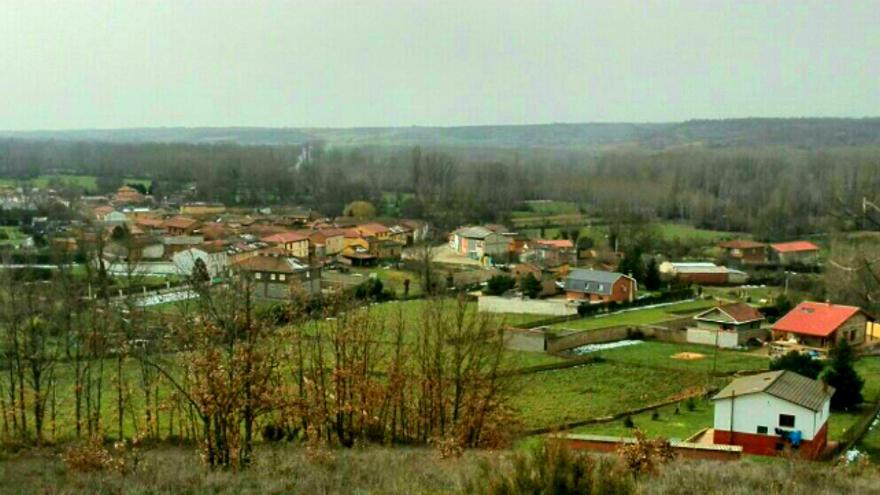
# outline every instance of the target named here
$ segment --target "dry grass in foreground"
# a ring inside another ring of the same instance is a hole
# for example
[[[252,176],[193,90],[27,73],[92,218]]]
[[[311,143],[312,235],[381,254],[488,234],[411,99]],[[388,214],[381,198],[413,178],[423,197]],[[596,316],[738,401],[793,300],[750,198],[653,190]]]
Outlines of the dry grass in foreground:
[[[12,455],[0,461],[0,493],[36,493],[59,494],[97,493],[120,494],[170,493],[179,494],[286,493],[331,494],[425,494],[470,493],[494,479],[517,479],[516,470],[533,469],[547,461],[546,454],[474,451],[466,451],[461,458],[443,459],[435,449],[373,447],[316,451],[288,445],[270,446],[258,446],[254,465],[246,471],[210,470],[205,468],[192,447],[162,447],[145,450],[126,459],[126,470],[113,468],[96,471],[78,472],[67,467],[60,453],[45,449]],[[672,462],[661,465],[656,474],[642,474],[630,482],[613,484],[615,493],[672,494],[857,494],[880,493],[880,473],[875,465],[844,468],[823,464],[778,460],[770,461],[747,460],[739,463]],[[615,456],[597,460],[598,472],[607,472],[615,477],[630,476],[616,462]],[[548,486],[550,491],[512,491],[511,495],[522,493],[565,494]]]

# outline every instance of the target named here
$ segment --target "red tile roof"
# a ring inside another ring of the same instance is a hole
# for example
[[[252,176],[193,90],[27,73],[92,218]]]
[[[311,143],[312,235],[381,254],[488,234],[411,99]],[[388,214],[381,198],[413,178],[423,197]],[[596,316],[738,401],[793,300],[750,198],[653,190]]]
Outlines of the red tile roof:
[[[771,244],[771,248],[775,251],[785,253],[790,252],[813,251],[818,251],[819,249],[816,245],[808,241],[793,241],[791,242]]]
[[[803,302],[793,309],[773,325],[772,329],[775,331],[788,332],[813,336],[826,337],[855,315],[861,312],[860,308],[851,306],[814,302]]]
[[[538,239],[534,241],[536,244],[551,247],[558,249],[570,249],[574,247],[574,246],[571,240],[566,240],[562,239],[556,240],[552,240]]]
[[[758,242],[750,240],[742,239],[734,240],[723,242],[718,246],[728,249],[748,249],[764,247],[765,244]]]
[[[179,228],[184,229],[193,228],[198,225],[199,221],[195,219],[183,216],[175,216],[165,221],[165,228]]]
[[[262,239],[261,240],[268,243],[275,244],[280,244],[308,240],[308,235],[301,232],[288,231],[269,236]]]
[[[369,223],[367,224],[358,225],[357,228],[362,234],[369,235],[377,235],[377,234],[389,232],[390,229],[384,225],[377,223]]]

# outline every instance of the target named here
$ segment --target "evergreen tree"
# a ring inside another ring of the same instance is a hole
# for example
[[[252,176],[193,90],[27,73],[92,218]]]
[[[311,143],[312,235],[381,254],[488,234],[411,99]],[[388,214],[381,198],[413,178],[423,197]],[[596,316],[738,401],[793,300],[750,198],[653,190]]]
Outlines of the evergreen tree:
[[[831,407],[837,410],[848,411],[853,409],[863,402],[862,389],[864,385],[864,381],[853,368],[854,354],[852,347],[844,340],[831,349],[831,361],[822,374],[822,379],[836,390],[831,400]]]
[[[643,282],[646,289],[652,291],[660,289],[661,283],[659,268],[655,258],[651,257],[646,266],[644,280]]]
[[[642,261],[642,252],[640,248],[635,247],[626,251],[624,257],[618,265],[618,272],[631,276],[641,283],[644,279],[645,275],[644,265]]]
[[[770,370],[786,370],[794,372],[806,377],[814,379],[818,378],[823,369],[823,364],[819,361],[808,355],[795,351],[791,351],[771,361],[770,366]]]
[[[528,273],[520,279],[520,288],[526,296],[532,299],[537,298],[541,292],[542,288],[541,282],[531,273]]]

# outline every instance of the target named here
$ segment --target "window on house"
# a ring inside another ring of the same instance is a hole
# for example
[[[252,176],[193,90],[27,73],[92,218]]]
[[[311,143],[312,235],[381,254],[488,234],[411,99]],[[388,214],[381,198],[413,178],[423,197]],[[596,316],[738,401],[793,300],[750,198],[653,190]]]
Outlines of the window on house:
[[[271,275],[270,273],[270,280],[274,281],[275,279],[276,281],[276,274],[272,273]]]
[[[768,432],[768,427],[766,426],[757,426],[757,434],[767,434]]]
[[[262,277],[262,273],[258,272],[256,273],[255,274],[255,279],[260,280]]]
[[[279,276],[278,276],[280,281],[285,281],[286,276],[284,275],[286,274],[279,274]]]
[[[783,414],[779,414],[779,427],[786,427],[791,428],[795,427],[795,418],[793,415]]]
[[[856,332],[854,331],[850,331],[849,335],[849,339],[850,341],[854,341],[855,340]]]

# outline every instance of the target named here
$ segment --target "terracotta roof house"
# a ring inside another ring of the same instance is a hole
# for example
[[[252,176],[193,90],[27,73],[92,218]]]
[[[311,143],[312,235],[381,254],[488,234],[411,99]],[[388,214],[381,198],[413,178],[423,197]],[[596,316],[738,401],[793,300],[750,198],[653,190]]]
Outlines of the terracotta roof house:
[[[780,319],[772,326],[774,345],[771,351],[778,354],[790,350],[806,350],[826,352],[836,343],[846,340],[850,345],[859,346],[866,341],[866,324],[874,319],[858,307],[818,302],[802,302]]]
[[[124,185],[118,189],[113,198],[113,202],[117,204],[136,204],[143,203],[146,198],[142,193],[131,187],[126,185]]]
[[[390,238],[392,231],[384,225],[377,223],[368,223],[356,226],[355,228],[362,236],[367,237],[373,236],[379,239],[386,239]]]
[[[317,231],[310,234],[309,238],[310,242],[310,249],[312,249],[316,257],[322,258],[340,253],[345,246],[345,231],[341,229],[330,228],[326,228]]]
[[[767,263],[767,245],[763,243],[750,240],[740,239],[720,243],[719,247],[722,251],[722,256],[726,263],[730,263],[736,265],[750,265]]]
[[[261,239],[265,243],[275,246],[280,246],[287,250],[288,254],[303,259],[307,259],[309,255],[309,237],[308,233],[296,231],[288,231],[277,234],[270,235]]]
[[[585,269],[573,269],[565,279],[564,286],[567,301],[582,301],[592,303],[635,301],[638,285],[634,278],[620,273]]]
[[[802,264],[814,264],[818,262],[820,250],[818,246],[808,241],[793,241],[790,242],[770,244],[770,250],[771,260],[781,265]]]
[[[164,223],[165,230],[169,235],[176,236],[183,236],[191,234],[199,227],[200,223],[198,220],[188,217],[178,215],[168,219]]]
[[[139,215],[135,219],[135,224],[146,230],[161,230],[164,228],[165,222],[162,218]]]
[[[830,416],[830,402],[834,389],[817,380],[811,379],[790,371],[781,370],[758,374],[735,379],[712,398],[714,405],[713,443],[718,444],[742,446],[745,453],[772,456],[789,451],[808,459],[815,459],[825,450],[827,443],[827,422]]]

